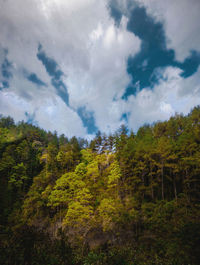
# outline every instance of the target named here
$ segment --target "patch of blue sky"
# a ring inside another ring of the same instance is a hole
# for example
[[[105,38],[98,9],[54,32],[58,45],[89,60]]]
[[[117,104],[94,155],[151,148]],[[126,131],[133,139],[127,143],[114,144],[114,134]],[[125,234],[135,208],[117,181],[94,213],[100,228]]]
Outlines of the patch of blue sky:
[[[7,79],[11,78],[12,76],[12,74],[11,70],[12,66],[11,62],[9,62],[7,58],[5,58],[1,66],[1,68],[2,76]]]
[[[38,126],[38,123],[35,119],[35,113],[31,113],[33,114],[26,112],[25,111],[26,121],[27,123],[32,124],[36,126]]]
[[[81,107],[79,107],[77,111],[77,112],[81,119],[85,128],[87,128],[87,133],[89,134],[93,134],[97,132],[98,130],[98,129],[95,124],[95,119],[92,112],[87,111],[85,106]]]
[[[47,84],[43,82],[43,81],[39,79],[37,75],[34,73],[30,73],[29,75],[28,73],[27,79],[31,82],[39,86],[47,86]]]
[[[55,60],[47,56],[47,55],[43,49],[42,45],[40,44],[39,43],[38,49],[37,58],[41,61],[50,77],[51,77],[51,83],[55,88],[58,94],[66,104],[68,107],[69,105],[69,96],[66,85],[64,83],[61,78],[65,75],[64,74],[59,68],[59,66]]]
[[[167,42],[166,38],[163,24],[154,20],[151,16],[148,15],[145,8],[143,7],[134,6],[128,13],[129,14],[127,26],[128,30],[133,33],[140,38],[142,42],[140,52],[133,57],[129,56],[127,63],[127,71],[130,76],[132,81],[126,89],[122,99],[127,100],[130,95],[136,95],[139,91],[146,87],[153,88],[158,81],[156,76],[155,78],[156,69],[163,68],[168,66],[179,67],[182,71],[181,75],[183,78],[187,78],[194,74],[197,70],[200,64],[200,54],[196,51],[192,51],[189,57],[184,60],[184,62],[179,62],[175,60],[175,51],[171,49],[167,49]],[[111,1],[110,12],[118,25],[123,14],[121,10],[116,8],[115,1]],[[139,89],[137,88],[139,83]]]
[[[11,62],[7,59],[8,50],[6,49],[3,50],[4,58],[4,59],[1,65],[1,75],[2,77],[0,89],[9,88],[9,81],[13,76],[12,71],[12,67],[13,67]]]
[[[120,121],[122,121],[126,123],[127,125],[128,121],[129,118],[130,114],[129,112],[127,113],[123,113],[120,119]]]

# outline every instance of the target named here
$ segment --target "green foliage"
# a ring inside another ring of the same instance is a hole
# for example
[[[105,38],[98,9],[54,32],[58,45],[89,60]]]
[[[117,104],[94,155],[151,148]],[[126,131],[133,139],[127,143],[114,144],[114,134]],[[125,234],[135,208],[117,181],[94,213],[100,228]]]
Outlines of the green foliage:
[[[195,265],[199,264],[200,212],[199,202],[200,180],[200,107],[195,107],[188,116],[176,115],[167,121],[141,127],[135,135],[123,125],[115,134],[107,136],[98,132],[95,138],[90,142],[88,147],[87,141],[75,137],[68,139],[63,135],[58,137],[56,132],[48,133],[32,125],[21,122],[16,126],[11,118],[0,117],[0,230],[0,255],[2,264],[103,264],[139,265],[150,264],[159,265],[163,264],[170,265]]]
[[[11,188],[15,188],[15,187],[19,189],[23,186],[25,182],[28,178],[26,175],[26,168],[23,163],[22,161],[21,163],[19,163],[15,166],[13,166],[13,170],[12,174],[9,179],[8,182],[10,184]]]
[[[65,225],[74,227],[87,226],[91,219],[92,213],[93,215],[92,207],[82,202],[76,201],[69,203],[69,207],[67,213],[65,217],[64,222]],[[86,202],[86,197],[84,197],[83,201]]]
[[[102,199],[98,208],[99,215],[102,220],[102,225],[103,231],[106,231],[112,229],[114,225],[119,219],[121,211],[122,206],[120,202],[111,198],[104,198],[106,199]]]
[[[122,176],[120,167],[117,161],[114,161],[110,167],[111,169],[110,173],[108,177],[108,184],[110,188],[112,188],[116,186],[117,186],[119,180]]]

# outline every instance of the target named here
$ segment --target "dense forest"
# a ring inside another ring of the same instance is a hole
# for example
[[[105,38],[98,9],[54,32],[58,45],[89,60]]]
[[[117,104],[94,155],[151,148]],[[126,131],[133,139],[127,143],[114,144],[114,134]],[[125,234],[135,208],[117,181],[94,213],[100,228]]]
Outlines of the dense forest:
[[[95,138],[90,142],[86,140],[73,137],[69,139],[63,135],[58,136],[56,132],[47,132],[23,121],[15,124],[12,117],[0,117],[0,263],[12,265],[53,265],[57,264],[82,265],[154,265],[198,265],[200,258],[200,141],[200,106],[193,109],[187,116],[177,114],[167,121],[143,126],[135,134],[122,125],[117,132],[110,135],[97,133]]]

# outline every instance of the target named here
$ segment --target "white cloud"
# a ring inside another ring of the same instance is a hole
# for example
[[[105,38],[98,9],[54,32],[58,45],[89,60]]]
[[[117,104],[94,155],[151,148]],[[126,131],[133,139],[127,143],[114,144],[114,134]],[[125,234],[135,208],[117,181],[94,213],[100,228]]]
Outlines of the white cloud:
[[[130,96],[127,103],[127,109],[131,114],[129,120],[129,127],[134,129],[135,131],[142,125],[146,123],[152,123],[158,120],[166,120],[170,118],[176,112],[186,114],[195,106],[199,104],[200,100],[200,66],[196,73],[192,76],[186,79],[185,79],[180,76],[181,70],[178,68],[168,67],[164,69],[160,69],[159,76],[161,77],[159,83],[155,85],[153,91],[147,88],[142,90],[135,96]]]
[[[195,50],[200,51],[200,18],[199,14],[200,6],[200,0],[167,0],[163,1],[153,0],[137,0],[140,4],[145,6],[147,8],[147,12],[151,15],[158,21],[160,21],[164,23],[165,30],[168,42],[167,43],[168,48],[174,49],[176,53],[176,58],[181,61],[182,61],[189,56],[191,50]]]
[[[14,78],[10,84],[9,92],[15,93],[16,97],[21,98],[36,110],[38,93],[40,94],[39,90],[43,90],[46,100],[50,97],[57,98],[54,88],[52,87],[50,78],[41,62],[36,57],[38,44],[41,43],[47,55],[55,60],[66,75],[64,81],[68,88],[69,94],[70,106],[74,110],[81,106],[86,106],[87,110],[93,111],[97,126],[102,130],[107,130],[108,127],[114,129],[118,127],[122,111],[119,98],[123,93],[130,80],[126,70],[126,61],[129,55],[133,55],[140,50],[140,40],[131,33],[126,30],[127,19],[124,17],[119,28],[117,28],[109,13],[107,0],[97,1],[99,0],[70,0],[66,1],[60,0],[20,0],[16,1],[4,1],[1,3],[0,16],[0,34],[1,36],[0,43],[3,47],[8,48],[8,59],[13,62],[14,68]],[[23,69],[36,73],[39,78],[48,84],[48,88],[39,88],[25,79],[23,75]],[[49,128],[52,126],[45,123],[42,116],[37,116],[38,120],[41,125]],[[59,110],[61,106],[57,105],[53,110],[56,115],[62,115]],[[70,130],[71,124],[65,126],[66,130]],[[64,113],[69,116],[69,111]],[[47,102],[44,109],[47,110]],[[79,119],[78,124],[82,121]],[[114,97],[116,101],[112,101]],[[86,129],[82,128],[82,132]],[[4,100],[9,100],[4,97]]]
[[[107,23],[104,19],[104,24],[98,25],[90,35],[90,51],[89,55],[90,61],[88,71],[79,70],[79,71],[72,69],[72,71],[69,75],[67,82],[70,94],[70,101],[72,105],[78,107],[85,104],[89,111],[94,111],[94,115],[96,120],[96,124],[100,130],[108,132],[108,131],[117,129],[119,127],[119,123],[121,116],[124,111],[124,106],[122,109],[121,101],[120,99],[124,92],[126,87],[130,81],[130,79],[126,71],[127,59],[129,55],[134,54],[140,50],[140,40],[126,30],[127,19],[123,17],[119,28],[115,28],[114,21],[107,15]],[[98,30],[102,34],[98,34],[98,38],[94,37]]]
[[[20,121],[21,120],[26,120],[25,112],[24,110],[28,109],[28,105],[26,101],[21,98],[15,95],[15,93],[11,92],[6,92],[0,91],[0,113],[6,116],[8,115],[14,118],[16,122]]]
[[[153,90],[146,88],[139,92],[134,96],[130,96],[127,102],[120,99],[130,81],[130,77],[127,73],[127,58],[140,50],[140,40],[133,34],[127,31],[127,18],[123,16],[120,25],[117,27],[107,8],[109,0],[67,0],[25,0],[11,1],[1,1],[0,16],[0,47],[8,48],[8,58],[13,64],[13,77],[9,82],[11,87],[0,92],[0,113],[13,116],[17,121],[22,119],[26,120],[25,112],[32,114],[40,126],[49,130],[56,130],[69,136],[75,135],[89,137],[76,110],[83,105],[88,111],[94,113],[96,125],[101,131],[110,132],[120,127],[120,119],[123,113],[130,112],[129,127],[136,129],[144,123],[167,119],[176,111],[186,113],[196,104],[200,104],[199,97],[200,70],[186,80],[180,76],[181,70],[177,68],[168,67],[164,71],[160,70],[160,80]],[[141,4],[146,6],[149,13],[159,21],[164,21],[166,33],[169,40],[168,47],[174,48],[178,59],[183,60],[189,53],[190,49],[199,49],[198,20],[197,12],[200,2],[193,0],[171,1],[140,0]],[[66,106],[56,93],[55,89],[51,84],[51,80],[44,67],[37,57],[38,43],[41,43],[46,54],[57,62],[61,70],[65,73],[64,82],[68,89],[70,107]],[[24,69],[31,73],[36,73],[41,80],[47,83],[49,87],[39,87],[24,78]],[[128,1],[124,0],[117,2],[125,12]],[[0,64],[4,57],[0,51]],[[146,60],[142,64],[146,68]]]
[[[174,110],[172,108],[171,104],[167,103],[163,101],[160,103],[160,110],[165,113],[171,116],[174,112]]]
[[[22,120],[26,121],[27,119],[25,112],[34,116],[34,119],[39,126],[53,132],[55,130],[60,134],[64,133],[66,136],[71,137],[75,135],[78,136],[82,136],[87,134],[85,128],[83,128],[82,123],[76,112],[75,112],[65,105],[63,101],[57,96],[50,94],[47,98],[45,91],[37,93],[37,97],[28,101],[26,99],[19,96],[14,92],[10,91],[0,91],[0,112],[4,115],[8,115],[12,116],[15,120],[17,122]]]

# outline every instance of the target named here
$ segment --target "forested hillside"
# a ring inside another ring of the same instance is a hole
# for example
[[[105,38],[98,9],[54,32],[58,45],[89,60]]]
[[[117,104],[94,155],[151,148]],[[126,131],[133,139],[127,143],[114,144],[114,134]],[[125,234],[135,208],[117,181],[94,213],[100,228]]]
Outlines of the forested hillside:
[[[158,122],[152,125],[146,125],[140,128],[136,135],[123,126],[115,133],[111,135],[104,135],[99,132],[91,142],[74,137],[69,139],[62,135],[58,137],[56,133],[51,133],[29,124],[22,122],[15,124],[12,118],[1,116],[0,125],[0,263],[12,265],[23,264],[32,265],[61,264],[144,265],[158,264],[179,265],[198,265],[200,258],[200,153],[200,107],[195,107],[188,116],[176,115],[165,122]]]

